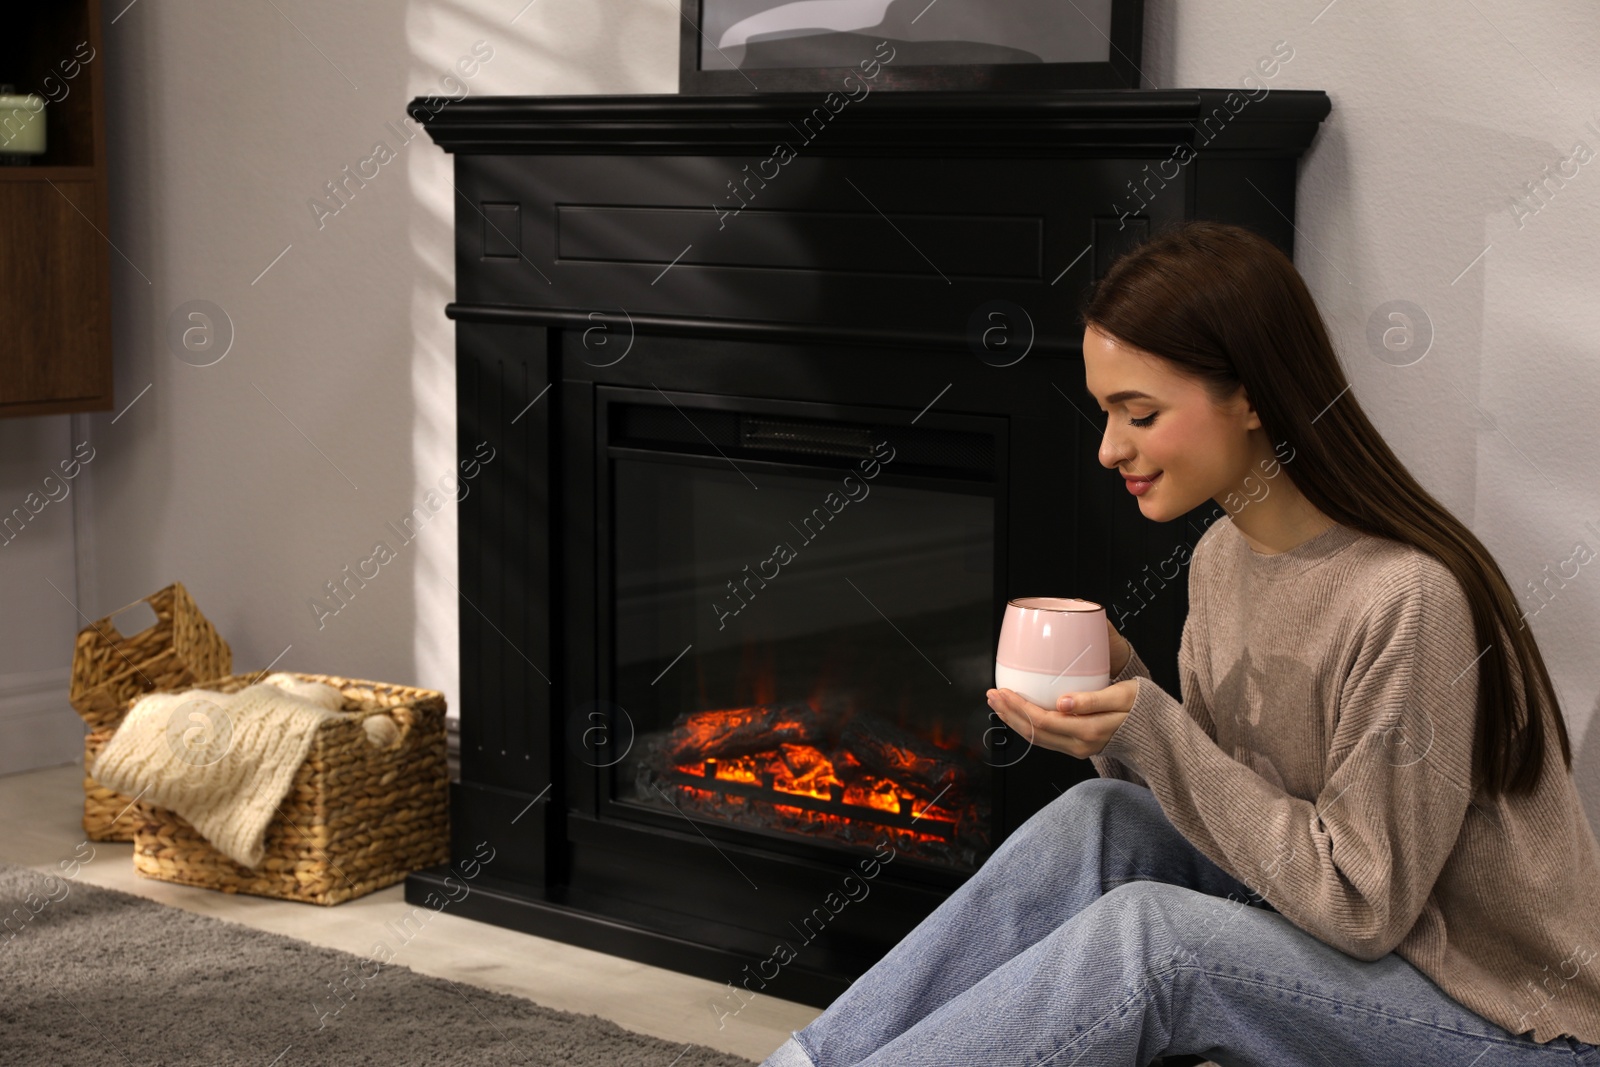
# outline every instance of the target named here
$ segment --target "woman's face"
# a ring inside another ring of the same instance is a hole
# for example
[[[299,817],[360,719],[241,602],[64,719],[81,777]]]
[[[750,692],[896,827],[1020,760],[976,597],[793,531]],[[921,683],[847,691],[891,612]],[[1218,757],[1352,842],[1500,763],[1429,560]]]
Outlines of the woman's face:
[[[1227,405],[1219,406],[1200,382],[1179,372],[1166,360],[1132,347],[1090,326],[1086,329],[1083,344],[1087,388],[1108,418],[1097,457],[1103,466],[1143,479],[1126,482],[1136,494],[1141,512],[1154,521],[1174,520],[1210,499],[1220,503],[1249,477],[1265,440],[1260,421],[1240,389]]]

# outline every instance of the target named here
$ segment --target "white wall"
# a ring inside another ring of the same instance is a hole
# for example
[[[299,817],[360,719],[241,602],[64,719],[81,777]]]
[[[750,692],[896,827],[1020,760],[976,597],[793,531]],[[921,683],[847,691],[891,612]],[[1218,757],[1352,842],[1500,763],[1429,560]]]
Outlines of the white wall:
[[[454,714],[458,691],[455,500],[433,514],[424,498],[455,470],[453,328],[442,309],[453,296],[451,159],[423,135],[405,144],[395,129],[414,95],[460,92],[439,82],[481,41],[494,55],[464,82],[471,95],[672,91],[676,78],[676,9],[664,0],[624,4],[543,0],[502,3],[215,4],[191,0],[110,0],[104,6],[111,183],[117,411],[79,418],[97,454],[74,488],[98,494],[79,536],[85,562],[75,580],[71,503],[50,504],[0,556],[6,613],[0,617],[0,773],[80,757],[82,728],[64,701],[74,633],[89,621],[180,579],[233,646],[236,670],[277,667],[397,681],[444,690]],[[76,442],[68,416],[0,421],[0,502],[18,503]],[[219,305],[232,321],[235,342],[221,361],[203,368],[177,359],[166,337],[173,309],[196,299]],[[397,154],[335,215],[318,220],[307,203],[382,140]],[[336,614],[319,621],[307,602],[360,563],[382,539],[398,554]],[[387,528],[420,505],[431,518],[408,545]]]
[[[0,774],[70,761],[83,755],[83,725],[66,703],[74,636],[82,625],[73,606],[81,601],[74,557],[74,514],[83,501],[88,469],[75,462],[74,447],[85,440],[80,420],[60,416],[40,419],[0,419],[0,519],[11,520],[0,531],[0,629]]]
[[[467,84],[472,95],[674,91],[678,24],[672,0],[508,0],[485,3],[208,4],[193,0],[112,0],[105,9],[111,158],[118,411],[79,419],[97,452],[84,477],[77,574],[69,508],[59,507],[0,554],[6,613],[0,619],[0,752],[13,750],[10,712],[54,715],[58,762],[77,752],[63,685],[78,617],[46,576],[95,617],[180,578],[233,644],[238,668],[279,667],[404,681],[442,689],[456,705],[455,508],[446,505],[409,546],[386,530],[454,467],[453,329],[441,310],[452,297],[450,158],[422,137],[403,148],[387,126],[482,39],[495,54]],[[1412,470],[1487,541],[1516,590],[1571,557],[1576,541],[1600,549],[1600,486],[1584,474],[1600,465],[1595,419],[1600,379],[1586,341],[1600,331],[1600,308],[1593,299],[1600,176],[1584,167],[1519,224],[1511,200],[1581,143],[1600,150],[1600,76],[1587,56],[1600,16],[1592,7],[1428,0],[1400,7],[1363,0],[1270,4],[1147,2],[1145,87],[1236,86],[1282,40],[1295,52],[1270,85],[1326,89],[1335,105],[1301,171],[1297,262],[1322,305],[1362,402]],[[1600,826],[1600,660],[1588,647],[1600,610],[1600,571],[1584,566],[1532,621],[1561,689],[1591,817]],[[77,441],[66,416],[0,423],[0,502],[8,508]],[[237,334],[228,356],[208,368],[181,363],[164,338],[174,308],[200,298],[225,308]],[[1396,298],[1422,306],[1436,333],[1427,356],[1404,368],[1377,359],[1365,339],[1372,310]],[[307,602],[383,539],[400,555],[320,629]],[[306,202],[382,139],[399,155],[320,228]]]

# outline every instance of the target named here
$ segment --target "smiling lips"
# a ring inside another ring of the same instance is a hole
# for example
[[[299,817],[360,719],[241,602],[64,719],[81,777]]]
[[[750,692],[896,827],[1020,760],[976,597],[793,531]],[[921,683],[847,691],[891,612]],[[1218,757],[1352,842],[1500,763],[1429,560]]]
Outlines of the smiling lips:
[[[1146,476],[1136,476],[1124,474],[1125,483],[1130,493],[1137,496],[1142,495],[1149,490],[1154,483],[1160,478],[1162,472],[1156,472],[1155,474]]]

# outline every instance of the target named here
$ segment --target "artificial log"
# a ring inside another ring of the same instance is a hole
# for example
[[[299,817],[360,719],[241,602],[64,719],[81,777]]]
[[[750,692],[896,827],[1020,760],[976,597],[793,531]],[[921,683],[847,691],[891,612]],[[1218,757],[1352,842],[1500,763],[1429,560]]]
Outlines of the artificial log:
[[[786,765],[796,781],[818,772],[817,759],[825,752],[839,781],[849,786],[869,778],[890,781],[902,790],[927,802],[938,796],[940,806],[951,810],[968,802],[968,783],[980,768],[910,732],[873,716],[856,716],[841,728],[804,703],[784,703],[686,713],[678,717],[670,731],[661,738],[659,749],[667,765],[696,765],[708,759],[728,759],[765,754]]]
[[[954,754],[885,721],[865,723],[858,719],[846,725],[841,734],[834,762],[836,772],[847,784],[866,775],[889,780],[922,799],[929,800],[949,789],[940,800],[940,806],[958,806],[965,802],[965,785],[975,770],[960,763]]]
[[[694,763],[709,758],[725,759],[765,752],[777,752],[782,744],[816,744],[826,735],[817,713],[804,703],[789,703],[695,712],[679,716],[665,738],[663,747],[669,761],[674,764]]]

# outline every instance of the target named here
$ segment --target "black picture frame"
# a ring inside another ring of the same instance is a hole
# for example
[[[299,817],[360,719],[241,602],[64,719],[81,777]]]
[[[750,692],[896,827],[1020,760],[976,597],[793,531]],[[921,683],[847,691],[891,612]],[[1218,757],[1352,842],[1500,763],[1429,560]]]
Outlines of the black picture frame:
[[[1111,0],[1108,59],[1102,62],[982,63],[912,64],[892,61],[879,65],[871,88],[895,90],[932,90],[1034,92],[1074,89],[1139,89],[1144,0]],[[863,72],[854,66],[769,67],[707,70],[701,68],[705,0],[680,0],[680,64],[679,91],[683,94],[734,94],[764,92],[838,92],[846,77],[861,78]]]

